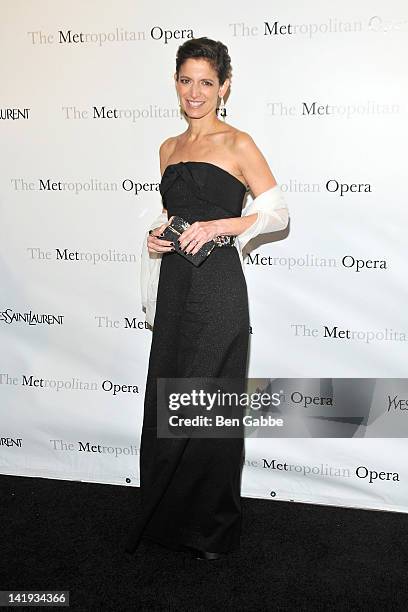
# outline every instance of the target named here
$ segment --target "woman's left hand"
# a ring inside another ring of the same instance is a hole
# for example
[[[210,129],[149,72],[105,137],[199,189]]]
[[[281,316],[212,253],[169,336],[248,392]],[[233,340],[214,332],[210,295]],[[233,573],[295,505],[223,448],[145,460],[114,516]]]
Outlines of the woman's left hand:
[[[188,253],[195,255],[205,243],[213,239],[219,235],[219,225],[217,220],[213,220],[211,221],[198,221],[193,223],[182,233],[178,242],[183,250]]]

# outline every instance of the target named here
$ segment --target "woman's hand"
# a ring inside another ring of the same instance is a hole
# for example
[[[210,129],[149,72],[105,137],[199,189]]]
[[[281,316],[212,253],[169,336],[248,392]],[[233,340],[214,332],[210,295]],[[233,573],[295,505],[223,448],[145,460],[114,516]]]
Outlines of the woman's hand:
[[[147,240],[147,245],[149,253],[161,253],[168,252],[174,250],[172,241],[157,238],[171,222],[173,218],[173,215],[169,220],[169,221],[154,229],[155,230],[150,230]]]
[[[210,221],[198,221],[191,224],[182,234],[178,242],[183,250],[188,253],[195,255],[204,244],[218,236],[220,233],[218,220],[214,220]]]

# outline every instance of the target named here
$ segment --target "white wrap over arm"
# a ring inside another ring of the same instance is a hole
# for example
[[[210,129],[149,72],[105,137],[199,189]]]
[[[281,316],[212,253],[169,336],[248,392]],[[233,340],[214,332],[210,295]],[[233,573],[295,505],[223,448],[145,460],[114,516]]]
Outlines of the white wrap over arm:
[[[256,236],[262,234],[282,230],[287,227],[289,219],[289,214],[286,202],[280,187],[277,183],[275,186],[263,192],[246,205],[242,212],[242,216],[246,216],[257,213],[257,218],[254,223],[242,233],[237,236],[236,244],[239,252],[241,263],[244,269],[242,250],[249,241]]]
[[[235,244],[239,253],[241,264],[244,270],[242,250],[249,241],[257,235],[282,230],[287,227],[289,219],[288,208],[279,185],[276,185],[260,194],[244,207],[242,216],[258,213],[254,223],[237,237]],[[143,241],[141,259],[141,289],[142,305],[146,311],[146,321],[153,327],[155,314],[158,283],[162,253],[149,253],[147,246],[148,231]],[[167,222],[167,213],[162,212],[154,221],[148,229],[153,229]]]
[[[142,307],[146,310],[146,321],[153,327],[156,305],[158,282],[162,257],[162,253],[149,253],[147,246],[147,240],[150,230],[154,229],[167,222],[168,220],[166,212],[162,212],[150,225],[144,237],[141,253],[140,282]]]

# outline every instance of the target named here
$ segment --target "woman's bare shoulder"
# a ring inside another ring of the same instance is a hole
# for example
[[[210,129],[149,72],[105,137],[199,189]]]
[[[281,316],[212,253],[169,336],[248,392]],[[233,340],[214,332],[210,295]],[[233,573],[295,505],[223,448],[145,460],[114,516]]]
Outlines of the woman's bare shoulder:
[[[168,151],[167,150],[172,148],[175,144],[177,137],[178,136],[172,136],[167,138],[161,143],[159,150],[160,154],[160,155],[164,154]]]
[[[183,134],[178,135],[169,137],[164,140],[160,146],[159,151],[161,171],[165,168],[167,164],[167,160],[171,157],[179,141]]]
[[[236,130],[233,138],[234,138],[232,145],[233,150],[239,166],[243,167],[244,162],[246,163],[251,160],[255,163],[265,159],[260,149],[253,138],[249,133],[242,130]]]
[[[185,131],[181,133],[174,136],[171,136],[165,139],[160,146],[160,148],[165,148],[163,149],[175,147],[176,143],[182,139],[185,135]]]
[[[232,154],[238,158],[244,155],[244,156],[253,152],[257,149],[256,143],[252,137],[249,133],[243,130],[234,127],[230,125],[226,135],[226,141],[225,143],[230,150]]]
[[[249,133],[238,129],[235,136],[234,149],[234,156],[241,173],[255,196],[276,185],[276,180],[270,168],[265,156],[252,137]]]
[[[170,157],[175,147],[177,140],[178,136],[172,136],[165,139],[161,144],[159,149],[160,167],[161,173],[162,175],[164,170],[167,165],[167,161]]]
[[[238,177],[245,177],[244,169],[247,164],[247,160],[259,154],[259,150],[255,142],[249,133],[243,130],[230,126],[229,127],[225,142],[226,146],[234,160],[234,166],[235,170],[234,174]]]
[[[238,129],[234,129],[234,132],[232,133],[233,143],[235,149],[241,149],[250,148],[256,146],[254,141],[252,137],[248,132]]]

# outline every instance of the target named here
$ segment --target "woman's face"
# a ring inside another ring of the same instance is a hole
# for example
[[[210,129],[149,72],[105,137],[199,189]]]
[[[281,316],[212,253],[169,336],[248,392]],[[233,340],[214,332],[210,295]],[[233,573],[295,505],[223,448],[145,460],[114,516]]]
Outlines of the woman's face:
[[[218,98],[224,96],[227,90],[230,81],[227,78],[221,89],[219,82],[218,77],[216,72],[208,61],[202,58],[193,59],[189,57],[181,66],[179,72],[179,78],[177,82],[177,74],[174,75],[176,86],[182,108],[188,117],[195,118],[199,118],[211,112],[214,112],[218,105]]]

